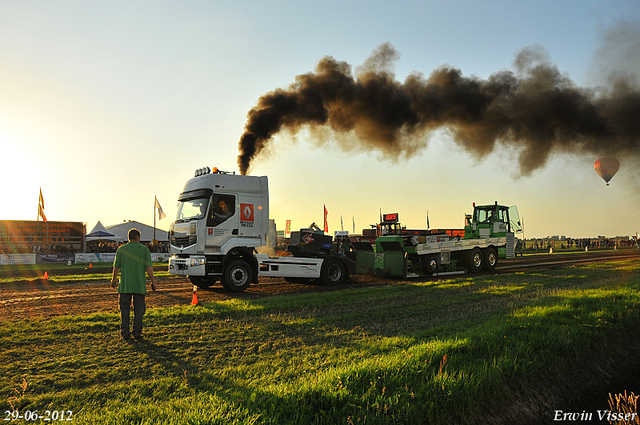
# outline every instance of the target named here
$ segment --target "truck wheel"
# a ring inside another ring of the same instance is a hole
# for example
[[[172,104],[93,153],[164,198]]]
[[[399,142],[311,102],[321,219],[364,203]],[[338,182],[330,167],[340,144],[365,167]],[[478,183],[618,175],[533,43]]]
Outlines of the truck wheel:
[[[202,289],[207,289],[211,287],[216,281],[213,279],[203,276],[189,276],[189,278],[192,284]]]
[[[432,274],[437,273],[439,268],[439,264],[438,259],[436,255],[431,255],[427,257],[423,267],[424,272],[428,274]]]
[[[489,271],[494,271],[497,265],[498,261],[498,256],[497,252],[495,248],[488,248],[485,250],[484,257],[484,270]]]
[[[250,266],[243,260],[233,260],[226,266],[222,280],[222,285],[228,290],[234,292],[240,292],[246,289],[252,283],[252,271]]]
[[[481,250],[477,246],[467,253],[467,265],[470,271],[474,273],[480,272],[483,268],[484,258]]]
[[[334,258],[326,261],[323,265],[321,271],[321,280],[323,284],[328,285],[334,285],[342,283],[345,279],[346,275],[346,271],[344,265],[340,260]]]

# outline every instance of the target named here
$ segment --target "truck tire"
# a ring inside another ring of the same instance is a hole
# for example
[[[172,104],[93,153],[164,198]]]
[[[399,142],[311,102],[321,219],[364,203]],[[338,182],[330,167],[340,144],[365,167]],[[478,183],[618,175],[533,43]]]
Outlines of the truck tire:
[[[496,249],[492,247],[485,249],[484,256],[484,271],[494,271],[497,265],[498,261],[498,254]]]
[[[209,278],[205,276],[189,276],[189,278],[192,284],[202,289],[207,289],[211,287],[216,282],[215,279]]]
[[[470,272],[475,273],[479,272],[482,270],[484,262],[484,257],[482,251],[477,246],[470,251],[467,252],[466,262]]]
[[[343,262],[335,258],[331,258],[324,262],[322,266],[320,279],[323,284],[328,285],[336,285],[341,283],[345,280],[346,276],[346,269]]]
[[[436,255],[429,255],[428,257],[427,255],[425,262],[423,266],[423,272],[427,274],[433,274],[437,273],[439,269],[439,265],[438,256]]]
[[[253,279],[251,267],[246,261],[239,259],[230,262],[225,268],[222,280],[222,285],[228,290],[234,292],[240,292],[245,290],[251,283]]]

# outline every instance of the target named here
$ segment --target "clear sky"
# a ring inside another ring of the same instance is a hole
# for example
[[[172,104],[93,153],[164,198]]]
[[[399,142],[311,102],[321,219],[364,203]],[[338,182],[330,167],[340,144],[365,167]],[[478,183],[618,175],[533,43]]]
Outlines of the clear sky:
[[[443,64],[456,67],[465,75],[485,79],[499,71],[513,68],[514,56],[526,46],[543,46],[554,65],[582,88],[605,85],[608,71],[640,73],[639,1],[635,0],[447,1],[337,1],[307,2],[285,1],[4,1],[0,2],[0,219],[35,220],[40,187],[49,221],[85,221],[89,232],[99,219],[105,226],[131,220],[152,224],[155,195],[169,217],[157,225],[167,230],[181,189],[197,168],[208,166],[237,171],[238,144],[250,110],[265,93],[291,85],[297,75],[311,72],[325,55],[350,64],[355,70],[381,43],[390,42],[401,55],[393,70],[399,82],[415,71],[428,75]],[[567,153],[552,156],[545,166],[524,177],[518,177],[517,151],[501,146],[481,160],[471,157],[443,131],[430,133],[427,146],[409,160],[391,160],[376,152],[345,152],[331,144],[320,145],[308,132],[277,134],[268,154],[257,157],[250,174],[269,176],[272,216],[280,230],[290,218],[294,229],[323,221],[323,204],[328,208],[330,231],[340,230],[340,215],[347,230],[367,228],[378,221],[380,211],[399,213],[400,221],[412,228],[426,228],[427,210],[431,228],[461,228],[473,202],[517,205],[525,223],[525,238],[564,235],[571,237],[634,235],[640,231],[640,175],[634,161],[620,157],[621,167],[608,188],[593,169],[594,156]],[[606,38],[621,28],[622,37]]]

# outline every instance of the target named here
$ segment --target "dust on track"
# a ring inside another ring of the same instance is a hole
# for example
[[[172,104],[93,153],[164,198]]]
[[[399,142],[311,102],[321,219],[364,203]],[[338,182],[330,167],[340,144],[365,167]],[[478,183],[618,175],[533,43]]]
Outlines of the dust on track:
[[[0,320],[28,319],[101,312],[118,312],[116,290],[111,287],[108,281],[89,281],[59,282],[37,278],[25,281],[19,281],[3,284],[0,293]],[[308,284],[289,283],[280,278],[267,278],[239,293],[232,293],[219,286],[214,286],[208,290],[198,289],[197,296],[200,303],[233,299],[250,299],[287,294],[300,294],[379,286],[406,284],[407,280],[386,278],[375,276],[352,276],[351,281],[340,285],[326,286],[312,283]],[[586,262],[621,261],[621,259],[640,258],[640,249],[630,251],[612,251],[576,254],[561,254],[520,257],[515,259],[501,260],[496,273],[511,273],[529,268],[553,268],[565,266],[573,261]],[[171,278],[157,279],[158,291],[149,291],[147,297],[147,306],[150,308],[192,304],[193,286],[187,278]],[[422,278],[417,281],[427,281],[435,278]]]

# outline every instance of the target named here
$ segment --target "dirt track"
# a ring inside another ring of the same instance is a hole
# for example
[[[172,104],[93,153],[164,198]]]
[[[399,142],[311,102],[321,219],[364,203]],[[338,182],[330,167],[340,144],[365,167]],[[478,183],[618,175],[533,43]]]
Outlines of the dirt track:
[[[69,314],[100,312],[117,312],[117,292],[107,282],[97,283],[76,282],[72,283],[56,283],[38,278],[30,281],[5,284],[0,294],[0,320],[10,320],[22,318],[47,317]],[[365,276],[357,276],[349,283],[330,287],[315,285],[293,284],[281,279],[262,279],[260,284],[251,286],[243,293],[232,293],[219,286],[214,286],[208,290],[198,289],[197,296],[199,302],[220,301],[234,298],[245,299],[285,294],[339,290],[346,288],[388,284],[396,282]],[[147,304],[148,308],[163,306],[190,305],[193,298],[193,286],[188,279],[171,279],[156,279],[158,290],[153,293],[148,287]]]
[[[68,314],[99,312],[117,312],[117,292],[105,281],[98,283],[84,282],[60,283],[39,279],[5,284],[0,292],[0,320],[10,320],[24,318],[47,317]],[[291,284],[282,279],[262,279],[260,284],[251,286],[243,293],[230,293],[220,286],[215,286],[208,290],[198,290],[197,295],[199,303],[237,298],[246,299],[285,294],[331,291],[369,286],[403,284],[401,280],[369,276],[353,276],[351,282],[331,287],[311,284]],[[618,260],[625,257],[640,258],[640,250],[631,251],[612,251],[564,255],[531,256],[501,261],[497,269],[497,273],[508,273],[527,268],[550,268],[563,266],[569,261],[594,262]],[[192,302],[193,287],[188,279],[170,279],[158,279],[158,290],[154,292],[149,291],[146,304],[151,308],[161,306],[188,305]]]

